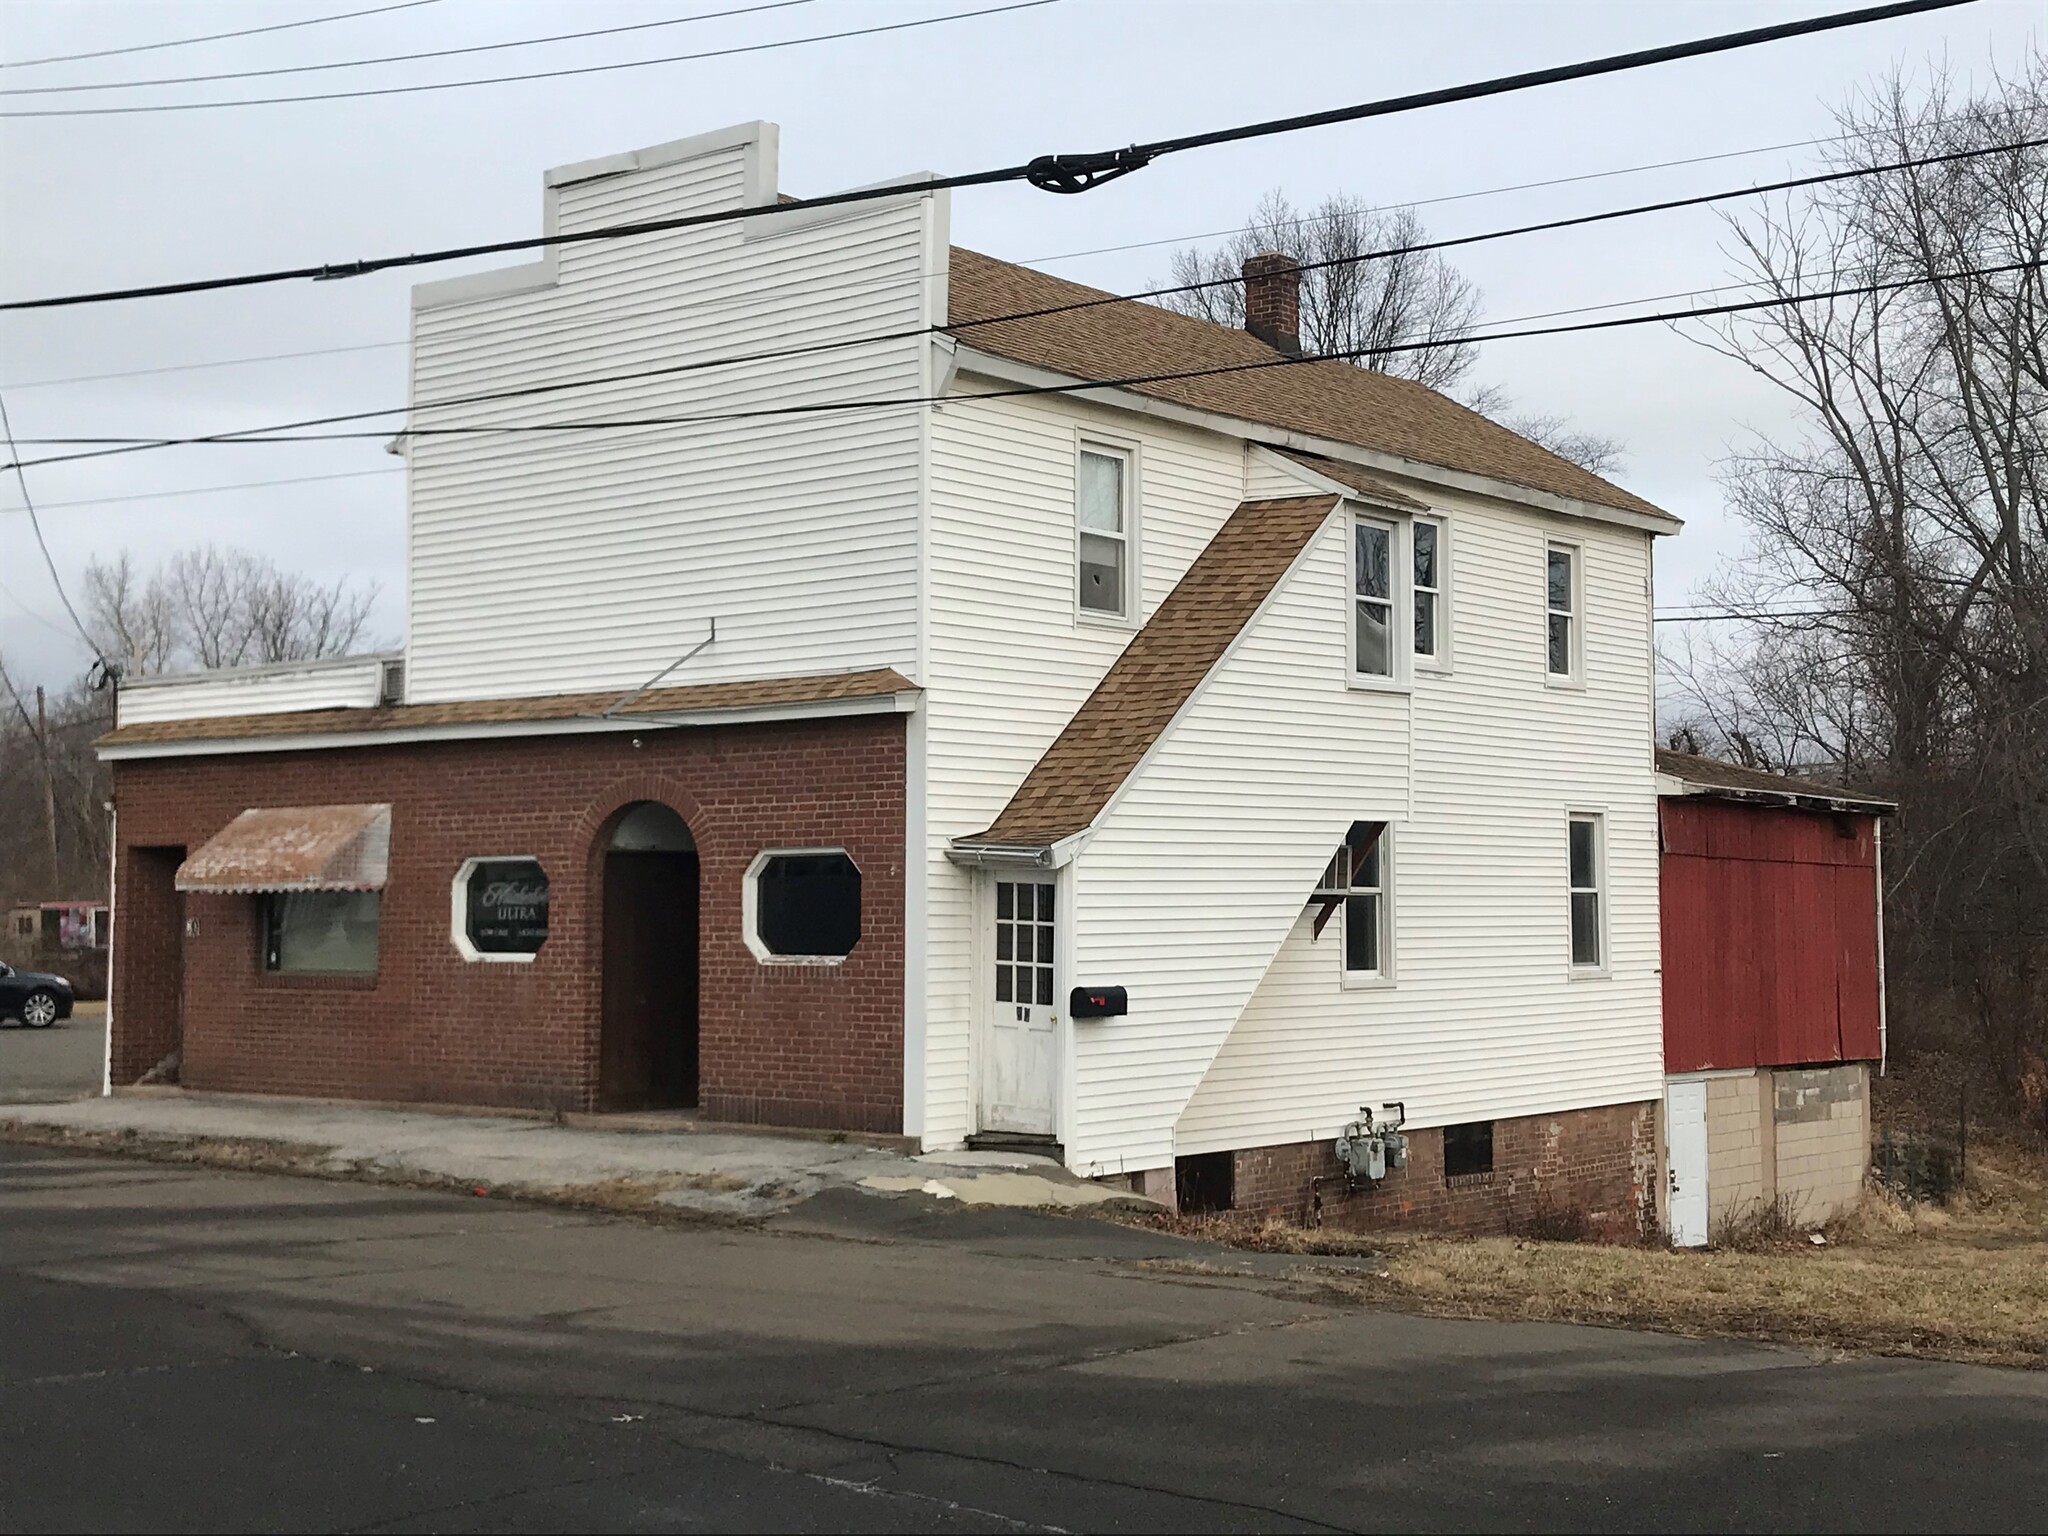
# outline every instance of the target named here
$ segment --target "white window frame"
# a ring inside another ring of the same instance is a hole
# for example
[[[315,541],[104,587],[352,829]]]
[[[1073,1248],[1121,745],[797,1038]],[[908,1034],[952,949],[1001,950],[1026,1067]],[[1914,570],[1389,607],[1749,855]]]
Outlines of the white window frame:
[[[1393,987],[1396,979],[1395,928],[1394,918],[1395,882],[1394,825],[1382,820],[1378,843],[1379,885],[1366,890],[1377,895],[1378,967],[1369,971],[1351,970],[1348,961],[1348,926],[1350,922],[1350,900],[1355,893],[1349,882],[1349,870],[1343,871],[1343,885],[1329,884],[1329,873],[1350,850],[1347,836],[1319,876],[1311,907],[1319,907],[1322,898],[1342,896],[1343,905],[1332,917],[1337,930],[1337,963],[1341,985],[1347,989],[1362,990]]]
[[[862,938],[866,937],[865,901],[867,892],[865,874],[849,850],[842,846],[814,846],[810,847],[774,847],[761,850],[748,865],[743,878],[743,938],[751,953],[762,965],[809,967],[836,967],[845,963],[855,951],[842,955],[796,956],[782,954],[770,949],[760,937],[758,929],[759,901],[758,886],[759,876],[771,860],[782,857],[800,856],[841,855],[847,858],[862,875]]]
[[[1073,539],[1071,589],[1077,623],[1125,628],[1135,627],[1142,604],[1140,544],[1139,444],[1092,434],[1077,434],[1074,454]],[[1122,489],[1123,590],[1121,611],[1113,613],[1087,607],[1080,600],[1081,547],[1083,534],[1100,535],[1100,530],[1084,530],[1081,521],[1080,491],[1083,456],[1088,454],[1117,459],[1123,464]]]
[[[1344,553],[1346,617],[1346,669],[1350,688],[1380,691],[1407,691],[1412,683],[1413,654],[1412,613],[1412,547],[1408,518],[1363,508],[1355,512],[1346,524]],[[1384,674],[1360,672],[1357,667],[1359,629],[1356,550],[1357,528],[1368,525],[1388,531],[1390,542],[1390,591],[1386,599],[1371,598],[1366,601],[1386,601],[1390,608],[1390,673]]]
[[[1435,594],[1435,651],[1427,656],[1415,652],[1413,664],[1417,671],[1447,673],[1452,670],[1451,617],[1451,538],[1449,520],[1433,513],[1416,515],[1410,521],[1410,550],[1411,610],[1410,635],[1413,644],[1413,612],[1418,609],[1421,594],[1426,591]],[[1434,530],[1436,541],[1436,583],[1434,588],[1424,589],[1414,582],[1414,527],[1425,523]]]
[[[1567,812],[1565,858],[1566,888],[1566,956],[1569,975],[1579,978],[1595,978],[1609,976],[1611,955],[1609,927],[1610,894],[1607,861],[1606,816],[1603,810],[1575,809]],[[1574,957],[1572,897],[1591,891],[1596,901],[1596,936],[1599,947],[1599,961],[1594,964],[1582,964]],[[1591,888],[1573,885],[1571,870],[1571,828],[1580,822],[1592,826],[1594,884]]]
[[[1586,625],[1585,603],[1584,548],[1577,541],[1552,538],[1545,541],[1541,577],[1541,596],[1544,622],[1540,629],[1545,684],[1560,688],[1581,688],[1584,684],[1585,629]],[[1565,554],[1571,561],[1570,611],[1566,612],[1551,608],[1548,564],[1553,553]],[[1551,670],[1549,650],[1550,619],[1554,616],[1564,616],[1569,622],[1569,672],[1559,673]]]
[[[459,866],[451,886],[451,937],[455,948],[466,962],[531,964],[539,958],[539,953],[507,953],[479,951],[467,936],[467,886],[478,865],[497,862],[531,862],[545,871],[545,865],[538,857],[530,854],[504,854],[469,857]]]

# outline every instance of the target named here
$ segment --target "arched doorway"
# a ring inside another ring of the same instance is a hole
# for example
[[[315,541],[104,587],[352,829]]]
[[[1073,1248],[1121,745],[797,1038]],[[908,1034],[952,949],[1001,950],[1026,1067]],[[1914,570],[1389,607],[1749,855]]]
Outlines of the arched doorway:
[[[599,1103],[607,1109],[695,1107],[699,1086],[698,971],[699,933],[699,865],[694,841],[683,819],[670,807],[652,801],[636,803],[617,821],[603,852],[603,984]]]

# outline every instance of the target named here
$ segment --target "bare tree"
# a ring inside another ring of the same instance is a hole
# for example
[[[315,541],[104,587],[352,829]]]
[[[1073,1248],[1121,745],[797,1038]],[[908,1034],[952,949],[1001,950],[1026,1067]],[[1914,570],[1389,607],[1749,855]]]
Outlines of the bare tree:
[[[1355,196],[1333,195],[1306,215],[1276,189],[1262,199],[1245,228],[1214,249],[1184,248],[1172,257],[1172,283],[1206,285],[1160,298],[1164,307],[1236,328],[1244,322],[1243,261],[1254,255],[1276,251],[1293,257],[1302,267],[1300,319],[1302,348],[1310,353],[1345,353],[1360,368],[1411,379],[1447,394],[1465,381],[1478,360],[1478,346],[1463,339],[1478,323],[1482,295],[1477,287],[1440,254],[1410,250],[1428,237],[1414,208],[1379,208]],[[1610,473],[1620,464],[1621,445],[1552,415],[1514,413],[1511,401],[1495,386],[1466,391],[1465,404],[1595,473]]]
[[[1971,1020],[1990,1066],[2017,1096],[2048,1075],[2048,429],[2048,152],[2006,146],[2048,135],[2048,62],[2039,55],[1974,95],[1939,71],[1922,88],[1898,73],[1845,106],[1833,159],[1842,170],[1973,149],[1997,152],[1819,187],[1730,224],[1740,275],[1785,298],[1850,279],[1910,286],[1818,303],[1791,302],[1699,338],[1781,388],[1800,408],[1800,431],[1749,443],[1725,465],[1729,505],[1751,530],[1749,554],[1710,589],[1716,602],[1753,618],[1713,666],[1680,678],[1701,727],[1724,743],[1764,740],[1894,793],[1901,800],[1893,953],[1922,998]]]
[[[263,557],[210,545],[181,552],[144,579],[138,576],[126,552],[109,562],[93,562],[86,571],[85,590],[90,619],[108,655],[122,662],[129,675],[146,675],[188,666],[206,668],[309,659],[346,654],[363,642],[377,589],[340,578],[326,585],[302,574],[283,571]]]

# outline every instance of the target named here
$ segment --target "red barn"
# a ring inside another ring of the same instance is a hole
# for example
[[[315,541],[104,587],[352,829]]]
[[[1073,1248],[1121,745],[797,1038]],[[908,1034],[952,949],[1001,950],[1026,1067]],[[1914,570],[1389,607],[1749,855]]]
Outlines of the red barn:
[[[1675,1243],[1704,1244],[1714,1227],[1781,1198],[1799,1219],[1818,1222],[1857,1199],[1868,1158],[1868,1064],[1884,1057],[1880,821],[1892,804],[1818,782],[1762,772],[1683,753],[1660,751],[1661,919],[1669,1218]]]

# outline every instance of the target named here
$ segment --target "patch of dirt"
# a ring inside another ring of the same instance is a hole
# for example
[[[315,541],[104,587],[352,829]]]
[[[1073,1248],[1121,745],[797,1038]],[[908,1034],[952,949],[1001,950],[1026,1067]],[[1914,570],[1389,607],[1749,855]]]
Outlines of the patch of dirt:
[[[1312,1278],[1323,1299],[1450,1317],[1546,1320],[1764,1340],[1822,1349],[2048,1369],[2048,1161],[2019,1145],[1973,1147],[1967,1188],[1945,1207],[1907,1206],[1874,1192],[1848,1218],[1829,1224],[1817,1246],[1808,1228],[1763,1222],[1743,1230],[1741,1247],[1697,1251],[1510,1238],[1463,1238],[1392,1232],[1342,1233],[1232,1217],[1104,1216],[1252,1251],[1379,1262],[1300,1266],[1293,1279]]]

